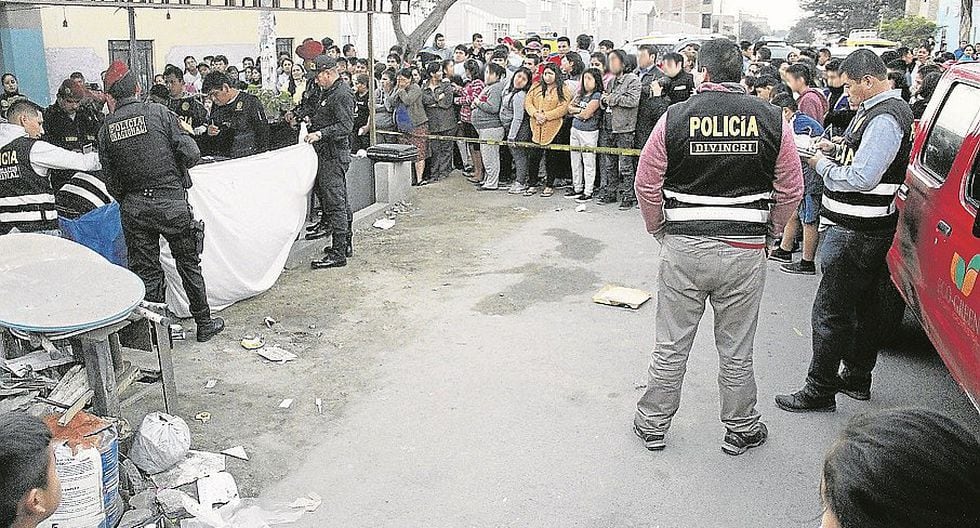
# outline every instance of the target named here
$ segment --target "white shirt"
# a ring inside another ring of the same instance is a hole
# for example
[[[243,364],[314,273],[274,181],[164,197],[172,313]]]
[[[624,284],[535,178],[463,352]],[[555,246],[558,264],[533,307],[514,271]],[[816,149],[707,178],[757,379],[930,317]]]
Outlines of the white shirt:
[[[32,168],[38,175],[47,176],[49,169],[72,170],[86,172],[97,171],[102,169],[97,151],[85,154],[73,152],[43,141],[36,141],[31,150],[30,155]],[[5,146],[17,138],[27,136],[26,130],[21,126],[9,123],[0,123],[0,146]]]
[[[189,85],[193,85],[197,92],[201,90],[203,83],[203,79],[199,71],[196,75],[185,72],[183,76],[184,83]]]

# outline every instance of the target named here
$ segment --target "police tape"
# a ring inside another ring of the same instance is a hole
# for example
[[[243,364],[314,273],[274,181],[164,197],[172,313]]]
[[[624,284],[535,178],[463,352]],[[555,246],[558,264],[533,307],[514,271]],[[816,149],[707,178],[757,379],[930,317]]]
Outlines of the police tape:
[[[454,136],[428,134],[422,135],[408,134],[400,132],[376,130],[377,134],[415,138],[422,138],[430,140],[459,142],[522,148],[531,148],[550,151],[575,152],[582,152],[600,154],[632,156],[638,157],[641,153],[641,149],[631,149],[611,147],[573,146],[560,144],[542,145],[531,142],[523,142],[503,140],[470,138]]]

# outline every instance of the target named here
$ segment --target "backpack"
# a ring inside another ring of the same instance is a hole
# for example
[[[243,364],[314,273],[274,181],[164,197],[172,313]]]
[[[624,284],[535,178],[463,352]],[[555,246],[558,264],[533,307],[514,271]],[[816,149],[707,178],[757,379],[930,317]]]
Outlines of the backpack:
[[[414,124],[411,118],[407,106],[400,104],[395,108],[394,117],[393,115],[396,127],[399,132],[406,133],[412,132],[415,128]]]

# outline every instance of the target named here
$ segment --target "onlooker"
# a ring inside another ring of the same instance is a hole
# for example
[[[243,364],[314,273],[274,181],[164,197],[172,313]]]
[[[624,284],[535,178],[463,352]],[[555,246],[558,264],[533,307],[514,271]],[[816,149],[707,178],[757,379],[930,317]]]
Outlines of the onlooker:
[[[546,146],[551,144],[560,131],[572,94],[561,81],[561,72],[556,64],[550,62],[545,64],[541,80],[530,89],[525,102],[525,110],[529,115],[533,142],[539,145]],[[532,196],[538,193],[539,175],[538,168],[545,153],[544,149],[530,148],[528,154],[528,189],[524,192],[524,196]],[[546,168],[544,188],[541,193],[542,198],[554,195],[554,181],[557,176],[553,166]]]
[[[193,56],[188,56],[184,58],[184,67],[182,79],[185,84],[190,85],[194,87],[194,93],[200,92],[203,84],[203,77],[198,68],[198,64],[196,60]]]
[[[399,143],[414,145],[418,150],[418,157],[415,163],[414,185],[424,185],[428,183],[424,177],[426,161],[428,154],[427,144],[428,126],[428,117],[422,103],[422,89],[413,82],[411,68],[403,68],[398,72],[394,91],[387,99],[386,104],[393,115],[396,126],[403,135],[399,136]]]
[[[767,102],[772,100],[774,92],[776,86],[780,85],[779,81],[772,75],[763,75],[755,79],[754,84],[754,89],[755,95]]]
[[[591,65],[588,67],[597,69],[603,73],[603,87],[607,86],[611,80],[615,78],[615,75],[608,71],[607,55],[599,52],[597,52],[592,54],[589,65]]]
[[[472,37],[471,48],[471,52],[474,57],[483,57],[483,49],[484,37],[479,33],[474,33]]]
[[[468,58],[468,49],[463,45],[458,45],[454,50],[452,57],[454,65],[453,74],[460,78],[465,78],[466,74],[465,64]]]
[[[227,57],[223,55],[216,55],[213,59],[210,65],[212,69],[218,72],[224,73],[227,71],[229,64]]]
[[[608,55],[615,47],[614,41],[609,40],[601,40],[598,45],[599,50],[598,51],[604,54]]]
[[[365,74],[358,74],[354,80],[354,105],[353,126],[351,142],[351,152],[356,153],[362,150],[367,150],[370,146],[370,105],[372,104],[369,89],[369,77]]]
[[[287,91],[291,77],[293,64],[294,64],[291,58],[285,57],[280,60],[276,75],[277,90],[281,91]]]
[[[676,104],[688,100],[693,93],[695,88],[694,78],[692,74],[684,69],[684,57],[677,53],[668,53],[663,56],[663,68],[667,79],[664,87],[664,91],[671,104]]]
[[[502,103],[502,94],[505,87],[506,69],[498,64],[492,63],[487,65],[485,76],[485,86],[480,95],[473,101],[472,124],[477,131],[480,139],[501,141],[505,134],[500,118],[500,111]],[[498,190],[501,167],[500,156],[500,145],[484,144],[481,147],[481,154],[486,176],[481,184],[480,190]]]
[[[301,64],[297,63],[292,65],[289,81],[285,89],[292,97],[293,103],[298,105],[302,102],[304,93],[306,89],[308,82],[306,78],[306,72],[304,68]]]
[[[6,118],[7,111],[12,103],[20,99],[26,99],[19,91],[19,86],[17,77],[11,73],[3,73],[2,80],[3,89],[0,98],[0,118]]]
[[[443,68],[439,62],[433,62],[428,65],[427,70],[428,81],[423,87],[423,96],[422,101],[428,116],[428,128],[433,135],[441,135],[450,136],[454,135],[457,127],[457,117],[453,105],[454,88],[451,82],[443,77]],[[441,180],[449,176],[452,170],[453,156],[453,145],[452,141],[430,140],[429,145],[431,154],[430,177],[433,181]]]
[[[501,108],[501,121],[507,133],[507,141],[526,142],[531,140],[531,132],[529,116],[525,110],[525,102],[527,93],[531,86],[533,76],[530,70],[526,68],[521,68],[512,75],[508,89],[504,93]],[[508,191],[511,194],[522,194],[527,190],[528,178],[528,153],[526,148],[520,147],[511,147],[510,150],[514,159],[516,171],[515,181]]]
[[[591,56],[591,52],[592,38],[586,34],[581,34],[576,37],[577,52],[581,58],[583,64],[588,64]]]
[[[976,48],[972,45],[967,45],[964,49],[962,54],[957,59],[958,61],[963,62],[972,62],[976,61]]]
[[[845,87],[840,75],[840,68],[841,60],[833,59],[825,64],[826,85],[825,92],[828,99],[828,104],[830,109],[824,118],[825,129],[829,129],[828,137],[841,136],[848,127],[856,112],[850,108],[849,98],[845,91]]]
[[[821,494],[824,510],[821,528],[962,528],[980,526],[980,444],[972,433],[950,418],[936,411],[921,409],[894,409],[854,417],[827,453],[822,469]]]
[[[357,58],[357,52],[356,48],[354,44],[348,43],[343,46],[342,51],[343,57],[349,60]]]
[[[634,145],[636,122],[642,88],[639,78],[628,70],[627,55],[625,51],[618,49],[611,52],[608,58],[610,70],[616,77],[606,85],[601,101],[604,112],[599,141],[600,146],[624,149],[632,149]],[[602,186],[598,200],[599,204],[613,203],[621,200],[620,210],[630,210],[637,204],[633,187],[636,158],[632,156],[611,154],[600,154],[600,172]]]
[[[569,114],[574,116],[570,136],[570,146],[594,147],[598,146],[599,126],[601,115],[601,100],[603,89],[601,72],[596,69],[588,69],[583,74],[579,91],[569,105]],[[596,176],[596,153],[571,151],[570,155],[573,186],[566,194],[566,198],[580,200],[583,202],[592,201]]]
[[[812,70],[808,66],[801,64],[793,64],[786,70],[786,80],[788,85],[798,97],[799,111],[809,116],[821,124],[829,109],[829,104],[824,94],[814,86]]]
[[[482,92],[485,85],[483,79],[482,67],[476,59],[468,59],[465,63],[465,74],[466,82],[453,101],[460,107],[460,135],[465,138],[474,139],[480,137],[472,123],[472,104]],[[484,178],[484,169],[479,144],[471,143],[467,147],[472,160],[473,175],[467,179],[472,183],[482,183]]]
[[[918,120],[922,118],[926,109],[940,82],[942,77],[941,73],[935,72],[927,75],[923,81],[920,89],[918,95],[916,102],[911,105],[914,119]]]
[[[780,245],[771,252],[769,259],[785,263],[781,267],[782,271],[792,274],[816,275],[815,256],[819,237],[820,205],[823,188],[822,178],[809,165],[803,165],[804,183],[804,194],[799,206],[798,217],[790,219],[784,228]],[[783,109],[783,119],[793,127],[794,135],[820,138],[824,132],[823,126],[816,120],[799,110],[797,101],[790,94],[778,94],[771,103]],[[802,258],[798,263],[792,263],[793,249],[802,226],[803,244]]]
[[[21,412],[8,412],[0,416],[0,526],[14,528],[33,528],[52,515],[58,508],[62,495],[62,489],[57,472],[50,430],[40,419]]]

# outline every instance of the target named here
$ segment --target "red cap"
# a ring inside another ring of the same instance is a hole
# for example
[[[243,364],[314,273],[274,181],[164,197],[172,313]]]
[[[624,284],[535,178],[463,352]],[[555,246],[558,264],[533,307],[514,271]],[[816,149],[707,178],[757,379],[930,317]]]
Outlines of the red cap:
[[[120,80],[124,77],[129,74],[130,71],[127,65],[123,61],[115,60],[109,67],[105,75],[104,87],[107,92]]]
[[[318,41],[312,40],[308,40],[296,49],[296,54],[304,60],[312,60],[316,57],[323,54],[325,50],[324,46]]]
[[[512,46],[514,45],[514,39],[509,36],[503,38],[502,42],[507,45]]]

